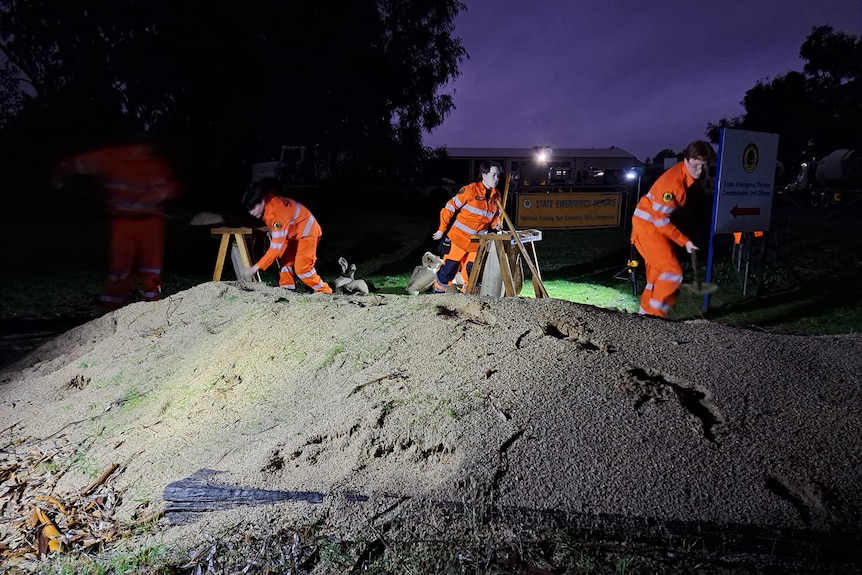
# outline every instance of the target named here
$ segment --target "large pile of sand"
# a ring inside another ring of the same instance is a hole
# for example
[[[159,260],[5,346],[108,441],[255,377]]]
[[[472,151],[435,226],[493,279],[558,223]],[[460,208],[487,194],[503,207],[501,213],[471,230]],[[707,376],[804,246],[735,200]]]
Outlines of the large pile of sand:
[[[21,440],[46,452],[60,444],[76,446],[77,456],[56,484],[57,493],[78,491],[115,462],[121,466],[109,482],[123,495],[117,516],[126,518],[162,509],[164,488],[203,469],[217,470],[219,483],[258,489],[323,493],[324,503],[287,502],[201,514],[190,525],[163,523],[167,539],[193,540],[236,524],[310,515],[340,529],[372,520],[400,497],[457,503],[478,496],[494,507],[566,513],[570,516],[789,528],[839,534],[860,532],[862,495],[862,335],[803,337],[758,333],[703,321],[671,322],[560,301],[444,295],[300,295],[254,283],[207,283],[157,302],[130,305],[58,337],[0,375],[0,415],[5,443]]]

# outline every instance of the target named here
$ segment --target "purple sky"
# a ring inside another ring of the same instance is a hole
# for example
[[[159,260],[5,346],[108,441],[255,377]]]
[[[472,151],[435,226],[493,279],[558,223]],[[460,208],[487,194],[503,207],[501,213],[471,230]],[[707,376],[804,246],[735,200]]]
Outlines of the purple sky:
[[[744,93],[760,80],[803,69],[798,50],[814,26],[831,25],[835,30],[862,37],[862,0],[747,0],[634,2],[630,0],[463,0],[467,7],[455,20],[455,36],[460,37],[470,57],[461,64],[461,75],[442,91],[453,94],[456,108],[436,131],[425,136],[425,146],[476,147],[530,147],[538,145],[566,148],[617,146],[643,160],[668,147],[678,152],[691,140],[703,138],[707,123],[741,115]]]

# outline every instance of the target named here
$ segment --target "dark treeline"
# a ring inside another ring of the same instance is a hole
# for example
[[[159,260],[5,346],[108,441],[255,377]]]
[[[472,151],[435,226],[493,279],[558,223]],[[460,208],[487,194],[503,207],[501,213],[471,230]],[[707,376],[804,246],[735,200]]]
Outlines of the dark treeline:
[[[803,70],[789,72],[768,80],[763,80],[747,91],[741,103],[746,111],[742,116],[730,119],[723,118],[716,124],[708,124],[707,135],[713,143],[717,143],[720,128],[725,127],[767,132],[779,134],[779,159],[789,171],[803,161],[820,157],[838,148],[859,149],[862,141],[862,39],[835,31],[830,26],[821,26],[813,29],[800,48],[800,57],[804,62]]]
[[[164,145],[192,197],[220,199],[248,183],[250,163],[276,159],[283,144],[309,146],[327,161],[336,176],[349,177],[355,186],[376,178],[404,176],[422,155],[421,133],[439,125],[453,106],[451,96],[438,90],[457,75],[460,62],[466,55],[459,39],[452,37],[454,16],[464,7],[458,0],[369,0],[298,2],[278,0],[208,2],[165,0],[0,0],[0,178],[4,187],[42,184],[49,165],[61,156],[132,134],[154,134]]]
[[[349,195],[365,184],[382,185],[410,181],[427,152],[421,145],[422,132],[440,125],[453,106],[452,96],[440,90],[455,76],[466,53],[459,39],[453,37],[453,18],[465,6],[458,0],[324,0],[300,3],[280,0],[210,2],[155,0],[91,0],[83,4],[66,0],[0,0],[0,185],[9,190],[31,189],[47,182],[48,167],[60,157],[137,133],[157,135],[178,171],[190,200],[205,204],[232,200],[249,179],[251,163],[276,159],[283,144],[313,148],[334,177],[338,192]],[[779,158],[787,168],[840,147],[859,148],[862,119],[862,41],[824,26],[814,28],[799,50],[805,67],[758,83],[743,96],[744,115],[707,125],[707,136],[716,143],[720,126],[780,133]]]

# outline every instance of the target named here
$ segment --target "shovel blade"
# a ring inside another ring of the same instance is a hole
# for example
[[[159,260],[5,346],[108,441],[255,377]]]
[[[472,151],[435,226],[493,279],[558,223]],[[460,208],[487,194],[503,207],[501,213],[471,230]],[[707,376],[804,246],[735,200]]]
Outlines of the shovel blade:
[[[709,295],[717,292],[719,288],[718,284],[711,283],[690,284],[686,283],[680,285],[680,290],[689,293],[696,295]]]

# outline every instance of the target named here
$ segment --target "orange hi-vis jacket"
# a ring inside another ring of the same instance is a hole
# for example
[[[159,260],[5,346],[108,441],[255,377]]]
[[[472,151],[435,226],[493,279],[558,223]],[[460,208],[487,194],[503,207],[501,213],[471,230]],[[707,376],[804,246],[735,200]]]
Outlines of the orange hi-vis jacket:
[[[61,171],[91,174],[98,176],[102,187],[106,194],[106,204],[111,215],[124,216],[162,215],[165,201],[177,198],[178,188],[171,169],[167,161],[154,153],[151,147],[145,144],[132,144],[108,147],[92,152],[78,155],[60,165]]]
[[[480,180],[464,187],[452,198],[448,201],[440,213],[440,221],[438,230],[445,233],[455,212],[458,211],[456,218],[447,234],[453,243],[468,252],[476,252],[478,248],[478,242],[471,243],[471,236],[487,230],[489,226],[496,227],[499,222],[500,216],[498,203],[500,195],[496,188],[491,188],[486,195],[486,189]]]
[[[319,224],[312,214],[306,207],[292,199],[286,197],[269,194],[264,197],[265,202],[263,220],[271,232],[271,241],[268,249],[257,263],[258,267],[262,270],[266,269],[280,256],[285,252],[289,240],[297,240],[308,237],[319,237],[323,234]]]
[[[681,161],[664,172],[656,181],[647,194],[640,199],[632,217],[632,239],[639,235],[657,233],[661,235],[680,246],[684,246],[689,240],[670,220],[671,215],[676,209],[685,206],[687,190],[694,184],[694,179],[685,167],[685,163]]]

